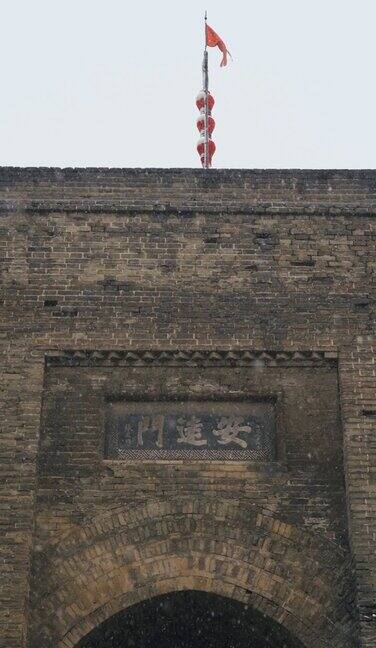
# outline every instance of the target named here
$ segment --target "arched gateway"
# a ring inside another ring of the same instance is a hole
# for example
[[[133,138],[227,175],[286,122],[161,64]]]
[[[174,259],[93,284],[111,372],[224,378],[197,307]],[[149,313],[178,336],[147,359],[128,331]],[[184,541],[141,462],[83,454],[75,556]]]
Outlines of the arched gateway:
[[[250,627],[260,645],[277,648],[281,646],[314,648],[328,646],[343,648],[352,645],[352,627],[346,606],[348,591],[348,566],[336,547],[275,518],[272,513],[239,502],[181,498],[175,501],[151,500],[147,505],[126,510],[120,506],[65,537],[51,550],[38,556],[34,573],[49,572],[49,589],[33,599],[32,646],[67,648],[97,646],[92,638],[106,637],[106,632],[120,635],[132,627],[132,619],[140,619],[145,633],[154,615],[158,615],[158,600],[167,603],[162,612],[168,620],[171,642],[173,638],[173,628],[191,621],[193,636],[200,626],[199,603],[203,602],[203,618],[212,610],[215,616],[226,610],[225,600],[230,600],[229,607],[244,639]],[[181,615],[183,600],[192,601],[188,616]],[[178,592],[197,592],[189,599],[179,598]],[[160,632],[162,626],[153,623],[154,632]],[[265,642],[260,644],[264,632]]]

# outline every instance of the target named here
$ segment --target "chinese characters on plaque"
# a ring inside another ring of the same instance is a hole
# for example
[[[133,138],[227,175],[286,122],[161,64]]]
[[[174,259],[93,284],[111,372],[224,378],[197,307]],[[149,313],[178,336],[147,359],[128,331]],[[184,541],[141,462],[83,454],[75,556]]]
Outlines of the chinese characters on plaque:
[[[162,459],[226,459],[273,460],[275,427],[273,402],[261,401],[260,402],[240,403],[189,402],[183,403],[162,402],[156,403],[130,403],[120,402],[108,404],[106,427],[106,454],[108,458],[129,459],[145,459],[149,458]]]

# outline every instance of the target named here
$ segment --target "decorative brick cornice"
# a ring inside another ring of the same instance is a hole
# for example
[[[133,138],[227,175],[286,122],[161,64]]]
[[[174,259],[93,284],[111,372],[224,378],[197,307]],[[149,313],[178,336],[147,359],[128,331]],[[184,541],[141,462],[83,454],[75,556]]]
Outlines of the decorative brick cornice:
[[[67,367],[84,366],[170,366],[187,367],[202,366],[206,367],[237,366],[319,366],[336,363],[338,355],[334,352],[314,351],[267,351],[257,350],[167,350],[161,351],[145,350],[67,350],[63,351],[51,351],[46,354],[46,366],[63,366]]]

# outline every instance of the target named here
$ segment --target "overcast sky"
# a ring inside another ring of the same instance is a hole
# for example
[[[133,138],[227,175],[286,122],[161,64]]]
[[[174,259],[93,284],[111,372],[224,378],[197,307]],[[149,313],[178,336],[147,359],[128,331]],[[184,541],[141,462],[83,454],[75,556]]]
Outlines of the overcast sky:
[[[47,166],[198,167],[195,97],[202,86],[203,14],[207,7],[210,25],[222,36],[235,60],[220,70],[220,52],[210,48],[210,83],[216,102],[213,114],[216,120],[214,166],[238,168],[376,168],[376,38],[376,0],[93,0],[1,0],[1,43],[0,165]]]

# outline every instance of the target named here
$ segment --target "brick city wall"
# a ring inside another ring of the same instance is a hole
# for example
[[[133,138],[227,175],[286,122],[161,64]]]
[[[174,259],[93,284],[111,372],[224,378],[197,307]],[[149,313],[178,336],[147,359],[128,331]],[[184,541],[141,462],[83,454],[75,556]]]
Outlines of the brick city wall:
[[[203,589],[249,603],[280,623],[306,646],[373,646],[376,634],[375,491],[375,292],[376,172],[360,171],[256,171],[0,169],[0,197],[3,294],[0,340],[3,345],[0,532],[0,647],[74,646],[93,628],[119,610],[141,599],[176,589]],[[120,462],[103,456],[103,417],[107,394],[147,393],[149,398],[164,396],[189,398],[223,396],[229,399],[257,392],[282,394],[282,413],[277,426],[277,456],[274,462]]]

